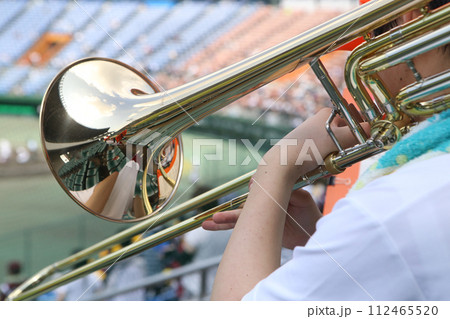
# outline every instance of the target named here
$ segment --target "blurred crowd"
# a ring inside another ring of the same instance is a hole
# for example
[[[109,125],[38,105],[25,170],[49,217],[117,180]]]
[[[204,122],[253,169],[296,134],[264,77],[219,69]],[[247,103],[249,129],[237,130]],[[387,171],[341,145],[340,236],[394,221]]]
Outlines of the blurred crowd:
[[[137,284],[152,275],[168,273],[175,269],[188,264],[194,261],[213,256],[218,256],[222,254],[229,237],[229,232],[212,235],[208,232],[201,229],[197,230],[188,234],[166,242],[132,257],[115,262],[112,266],[96,271],[38,297],[37,300],[44,301],[66,301],[93,300],[96,296],[106,293],[110,293],[123,288],[131,284]],[[193,273],[177,279],[169,280],[150,286],[116,294],[112,297],[102,298],[102,300],[119,301],[159,301],[198,300],[201,296],[201,273]],[[140,234],[131,240],[115,246],[100,253],[98,257],[100,258],[117,251],[140,239]],[[4,297],[21,283],[22,278],[17,278],[4,284]],[[215,273],[215,269],[207,270],[206,294],[210,291]],[[78,262],[72,269],[76,269],[87,264],[90,260]],[[80,250],[74,250],[73,254]],[[144,237],[151,235],[147,233]],[[159,230],[155,229],[152,233]]]
[[[9,140],[5,138],[0,138],[0,164],[24,164],[35,161],[38,161],[40,158],[38,142],[31,139],[26,142],[26,145],[15,145]]]
[[[3,283],[0,283],[0,301],[5,300],[8,295],[21,284],[24,279],[22,275],[22,265],[20,261],[13,260],[15,261],[10,261],[7,265],[7,274],[5,279]]]
[[[291,125],[298,125],[304,120],[316,113],[321,108],[331,106],[330,98],[308,65],[305,65],[297,70],[246,95],[219,112],[234,117],[246,117],[264,114],[261,120],[270,122],[274,115],[288,115],[292,120]],[[186,64],[180,67],[167,68],[151,78],[163,91],[191,82],[220,69],[220,65],[212,65],[206,61],[202,64]],[[323,62],[339,90],[345,88],[343,67],[347,53],[343,52],[337,52],[324,58]],[[285,123],[275,122],[269,124],[282,125]],[[152,75],[151,70],[146,70],[147,75]]]

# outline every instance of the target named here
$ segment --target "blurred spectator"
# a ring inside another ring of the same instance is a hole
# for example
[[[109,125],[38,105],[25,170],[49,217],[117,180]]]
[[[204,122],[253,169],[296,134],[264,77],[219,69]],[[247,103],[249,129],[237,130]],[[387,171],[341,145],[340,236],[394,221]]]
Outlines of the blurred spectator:
[[[106,287],[107,291],[110,291],[122,288],[127,285],[140,282],[139,281],[147,276],[147,268],[145,260],[142,256],[138,255],[117,262],[110,268],[106,282]],[[146,288],[140,288],[135,290],[114,296],[109,300],[116,301],[141,301],[146,300]],[[130,239],[122,244],[125,247],[132,243]]]
[[[184,244],[187,249],[191,249],[194,253],[193,263],[195,262],[222,255],[228,242],[229,238],[231,234],[231,230],[216,232],[207,231],[201,228],[198,228],[189,232],[184,235]],[[183,293],[183,299],[195,299],[208,296],[211,291],[217,269],[217,267],[212,267],[206,271],[205,286],[204,296],[201,296],[202,293],[201,288],[201,273],[199,272],[190,274],[182,277]]]
[[[6,297],[15,289],[22,283],[23,279],[21,274],[22,270],[22,266],[20,262],[16,261],[11,261],[7,266],[7,276],[5,282],[0,285],[0,300],[5,300]]]
[[[29,150],[30,154],[30,159],[34,161],[37,160],[38,160],[38,154],[37,154],[39,150],[39,146],[36,140],[32,139],[28,139],[30,140],[27,140],[27,149]]]
[[[231,230],[216,232],[207,231],[201,228],[198,228],[183,235],[183,246],[185,251],[193,253],[193,258],[192,262],[196,262],[217,256],[222,255],[228,242],[228,240],[231,234]],[[183,299],[196,299],[204,297],[209,295],[211,291],[217,269],[217,267],[212,267],[206,271],[204,296],[201,296],[202,293],[201,288],[202,285],[201,280],[202,280],[200,272],[190,274],[182,277],[183,293]],[[216,200],[198,209],[198,213],[203,212],[214,207],[218,204]],[[209,190],[210,189],[200,186],[194,192],[193,197],[195,197]]]
[[[56,295],[56,299],[60,301],[71,301],[86,300],[90,300],[94,294],[102,289],[103,285],[102,281],[101,276],[98,272],[94,272],[87,275],[58,288],[55,291]],[[73,269],[79,268],[87,264],[87,260],[84,260],[74,265]],[[81,250],[77,249],[71,254],[75,254]]]
[[[25,147],[21,146],[18,146],[16,149],[16,161],[17,163],[22,164],[27,163],[30,159],[30,154],[29,150]]]
[[[7,163],[11,157],[13,152],[12,146],[10,141],[6,139],[0,139],[0,163]]]
[[[152,248],[144,250],[140,255],[145,261],[148,276],[155,275],[164,271],[164,269],[169,269],[169,265],[172,261],[165,257],[175,248],[170,240],[162,243]],[[147,300],[159,301],[174,300],[178,300],[178,296],[177,292],[178,288],[178,283],[166,282],[152,286],[151,289],[147,289]],[[145,238],[164,229],[164,227],[160,226],[146,232],[144,236]]]

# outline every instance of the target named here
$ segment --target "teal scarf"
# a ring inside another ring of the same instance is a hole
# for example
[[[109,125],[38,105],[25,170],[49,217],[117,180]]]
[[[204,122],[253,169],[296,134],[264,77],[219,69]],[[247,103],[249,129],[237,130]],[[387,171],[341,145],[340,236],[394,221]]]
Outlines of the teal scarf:
[[[360,177],[351,190],[357,190],[362,188],[373,180],[379,177],[390,174],[405,164],[428,159],[446,153],[450,153],[450,110],[446,110],[424,121],[412,128],[410,132],[406,135],[390,150],[383,154],[381,158],[367,169]]]

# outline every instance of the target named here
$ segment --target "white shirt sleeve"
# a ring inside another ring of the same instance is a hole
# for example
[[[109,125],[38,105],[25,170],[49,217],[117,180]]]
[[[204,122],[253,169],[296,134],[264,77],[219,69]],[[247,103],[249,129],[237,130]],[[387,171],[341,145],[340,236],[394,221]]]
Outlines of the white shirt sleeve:
[[[336,206],[332,213],[324,217],[318,222],[316,232],[310,239],[305,247],[295,247],[293,259],[260,282],[242,300],[398,300],[405,299],[410,300],[423,299],[421,292],[408,268],[383,226],[364,212],[364,208],[349,199],[343,199]]]
[[[448,290],[450,257],[450,209],[450,176],[444,168],[450,166],[450,153],[424,160],[408,163],[394,173],[378,178],[360,190],[353,192],[337,203],[332,213],[324,217],[318,222],[316,231],[305,247],[297,247],[294,251],[293,259],[260,282],[243,298],[246,300],[450,300],[450,290]]]

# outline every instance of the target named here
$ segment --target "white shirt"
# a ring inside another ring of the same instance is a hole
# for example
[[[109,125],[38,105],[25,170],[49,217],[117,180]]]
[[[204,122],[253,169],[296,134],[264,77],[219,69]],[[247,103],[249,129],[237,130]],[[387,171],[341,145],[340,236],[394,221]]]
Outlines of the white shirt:
[[[56,289],[56,294],[62,294],[65,301],[69,301],[88,300],[97,292],[101,289],[103,284],[101,279],[97,273],[91,273],[86,276],[78,279]]]
[[[208,231],[201,228],[198,228],[189,232],[184,235],[184,239],[187,245],[195,249],[195,253],[193,262],[195,262],[222,255],[226,247],[228,241],[232,230],[215,232]],[[201,294],[201,288],[202,275],[200,271],[183,276],[181,279],[185,294],[184,298],[188,299],[191,298],[198,298]],[[209,295],[211,292],[215,276],[217,271],[217,267],[212,267],[206,271],[205,294]]]
[[[450,300],[450,197],[450,154],[445,154],[427,160],[406,164],[393,173],[379,178],[366,185],[363,189],[351,192],[348,196],[337,203],[332,213],[319,220],[316,232],[304,247],[295,247],[293,259],[260,282],[242,300]]]
[[[122,288],[123,286],[130,285],[137,283],[146,277],[146,271],[145,260],[140,256],[135,256],[116,263],[109,274],[107,280],[107,285],[106,290],[114,290]],[[146,288],[139,288],[134,290],[113,296],[110,300],[113,301],[141,301],[146,300]]]

